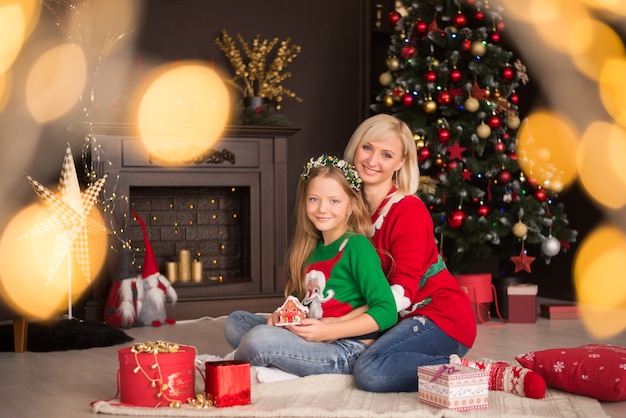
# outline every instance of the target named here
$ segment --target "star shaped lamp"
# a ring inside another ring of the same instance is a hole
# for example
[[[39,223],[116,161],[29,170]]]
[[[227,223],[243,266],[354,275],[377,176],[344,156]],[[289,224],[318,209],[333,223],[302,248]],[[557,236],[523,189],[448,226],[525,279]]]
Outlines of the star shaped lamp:
[[[50,216],[24,234],[22,238],[34,237],[46,233],[54,232],[54,239],[52,252],[50,258],[45,286],[49,285],[64,259],[74,257],[88,281],[91,281],[88,232],[109,233],[105,226],[93,220],[89,215],[106,181],[106,175],[99,179],[83,192],[81,192],[70,147],[67,146],[58,187],[58,193],[54,194],[47,188],[29,176],[27,178],[33,189],[41,201],[48,209]],[[68,271],[69,317],[72,318],[71,305],[71,271]]]

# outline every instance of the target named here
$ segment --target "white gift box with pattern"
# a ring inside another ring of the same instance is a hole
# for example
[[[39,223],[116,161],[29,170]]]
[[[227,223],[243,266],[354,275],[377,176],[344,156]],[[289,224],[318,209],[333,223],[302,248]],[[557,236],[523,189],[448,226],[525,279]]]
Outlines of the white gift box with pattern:
[[[488,385],[489,373],[483,370],[457,365],[447,365],[422,366],[418,367],[418,399],[422,402],[437,407],[461,411],[488,408]]]

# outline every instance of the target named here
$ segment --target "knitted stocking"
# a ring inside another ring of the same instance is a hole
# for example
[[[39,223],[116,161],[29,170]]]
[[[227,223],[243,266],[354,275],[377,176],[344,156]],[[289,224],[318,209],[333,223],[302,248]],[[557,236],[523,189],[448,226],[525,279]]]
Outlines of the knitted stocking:
[[[489,371],[489,390],[497,390],[536,399],[541,399],[545,396],[546,388],[546,384],[543,378],[534,371],[518,366],[511,365],[505,362],[486,363],[473,361],[455,355],[450,356],[451,364],[460,364],[464,366]]]

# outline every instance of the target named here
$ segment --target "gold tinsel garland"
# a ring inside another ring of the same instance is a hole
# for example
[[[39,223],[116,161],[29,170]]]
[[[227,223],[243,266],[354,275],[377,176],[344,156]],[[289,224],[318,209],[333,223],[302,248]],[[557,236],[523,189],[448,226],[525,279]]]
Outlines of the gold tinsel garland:
[[[272,54],[273,49],[279,42],[278,38],[261,40],[257,34],[249,45],[240,34],[236,34],[245,56],[241,52],[233,39],[225,30],[221,30],[221,38],[216,38],[216,44],[228,59],[235,75],[229,82],[242,93],[243,97],[263,97],[276,103],[276,108],[279,109],[284,96],[291,97],[302,103],[302,99],[293,92],[282,85],[283,81],[292,76],[291,72],[286,72],[285,68],[294,60],[301,51],[301,47],[291,43],[289,38],[281,42],[277,50]],[[269,65],[267,60],[273,57]]]

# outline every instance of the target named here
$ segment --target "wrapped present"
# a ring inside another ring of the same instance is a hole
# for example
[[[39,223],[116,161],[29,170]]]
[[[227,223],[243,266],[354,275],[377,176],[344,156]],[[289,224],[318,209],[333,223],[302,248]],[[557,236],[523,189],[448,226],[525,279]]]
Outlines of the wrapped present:
[[[537,300],[538,286],[534,284],[527,283],[521,284],[510,285],[507,289],[509,311],[508,318],[510,323],[535,323],[537,318]]]
[[[156,407],[163,406],[178,406],[187,402],[187,398],[195,398],[195,363],[196,351],[195,347],[180,345],[163,341],[136,343],[129,347],[118,350],[118,355],[120,364],[119,373],[119,380],[120,402],[140,406]]]
[[[206,362],[205,391],[208,400],[212,400],[213,404],[218,407],[223,407],[237,405],[251,404],[251,397],[250,363],[243,361],[231,360],[229,361],[222,361]]]
[[[418,399],[422,402],[436,407],[462,411],[488,408],[488,385],[489,375],[486,371],[459,365],[434,365],[418,367]]]

